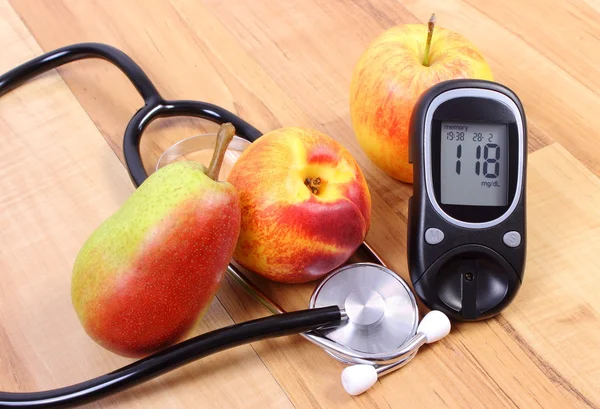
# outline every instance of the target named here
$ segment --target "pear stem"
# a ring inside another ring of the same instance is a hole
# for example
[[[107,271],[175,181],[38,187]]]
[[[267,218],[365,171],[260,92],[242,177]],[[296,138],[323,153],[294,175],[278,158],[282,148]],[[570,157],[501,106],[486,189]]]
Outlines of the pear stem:
[[[429,66],[430,61],[429,60],[429,54],[432,38],[435,25],[436,21],[435,13],[433,13],[430,18],[428,24],[428,32],[425,51],[424,55],[423,64],[425,66]]]
[[[205,175],[218,182],[218,177],[223,161],[228,146],[232,140],[235,133],[235,128],[230,122],[222,124],[217,133],[217,138],[214,152],[208,169]]]

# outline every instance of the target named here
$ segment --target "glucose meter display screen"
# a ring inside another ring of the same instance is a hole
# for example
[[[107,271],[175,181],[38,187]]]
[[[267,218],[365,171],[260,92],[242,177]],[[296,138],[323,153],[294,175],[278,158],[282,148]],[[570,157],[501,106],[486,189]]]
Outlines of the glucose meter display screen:
[[[506,124],[455,122],[441,122],[440,174],[441,203],[449,205],[494,206],[506,206],[508,199],[508,133]]]

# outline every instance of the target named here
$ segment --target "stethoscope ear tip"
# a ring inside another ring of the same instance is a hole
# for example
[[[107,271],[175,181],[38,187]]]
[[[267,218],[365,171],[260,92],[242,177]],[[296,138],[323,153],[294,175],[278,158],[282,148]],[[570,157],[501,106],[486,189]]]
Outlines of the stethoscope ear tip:
[[[417,329],[417,333],[422,333],[426,338],[428,344],[435,342],[445,337],[450,332],[451,326],[449,318],[442,311],[433,310],[424,316]]]
[[[374,366],[365,364],[347,366],[342,372],[341,381],[344,388],[347,393],[353,396],[359,395],[371,388],[377,381],[378,375]]]
[[[378,376],[377,368],[375,366],[366,364],[359,364],[346,367],[342,372],[341,379],[342,385],[347,393],[353,396],[359,395],[365,392],[373,386],[377,382]],[[424,316],[417,329],[417,334],[423,334],[427,343],[433,343],[443,338],[450,333],[451,325],[450,321],[446,314],[440,311],[434,310]]]

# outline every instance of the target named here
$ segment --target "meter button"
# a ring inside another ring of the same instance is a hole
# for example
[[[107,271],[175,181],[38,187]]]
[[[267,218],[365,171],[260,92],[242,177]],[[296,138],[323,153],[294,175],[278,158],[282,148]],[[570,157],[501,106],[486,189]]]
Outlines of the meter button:
[[[521,235],[516,231],[510,231],[506,233],[505,233],[503,237],[503,241],[506,246],[514,248],[518,247],[521,243]]]
[[[425,231],[425,240],[428,244],[433,245],[439,244],[439,243],[443,241],[444,237],[444,234],[440,229],[436,228],[430,228]]]

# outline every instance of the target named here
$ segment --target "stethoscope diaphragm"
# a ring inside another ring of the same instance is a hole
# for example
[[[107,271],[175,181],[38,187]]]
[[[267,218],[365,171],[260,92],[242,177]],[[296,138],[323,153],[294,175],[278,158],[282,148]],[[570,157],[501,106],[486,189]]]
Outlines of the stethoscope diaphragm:
[[[314,291],[310,303],[310,308],[337,305],[346,312],[349,320],[337,327],[319,330],[320,334],[350,349],[364,353],[383,353],[396,350],[416,333],[419,316],[417,304],[414,296],[404,280],[387,268],[379,265],[368,263],[355,263],[340,268],[325,278]]]

